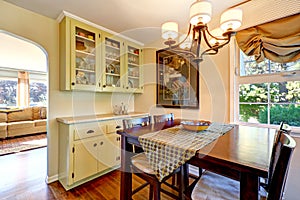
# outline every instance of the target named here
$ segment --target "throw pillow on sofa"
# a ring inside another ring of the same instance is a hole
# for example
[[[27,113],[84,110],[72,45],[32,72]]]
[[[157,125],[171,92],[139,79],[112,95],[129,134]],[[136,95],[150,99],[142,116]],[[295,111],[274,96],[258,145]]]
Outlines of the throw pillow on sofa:
[[[41,107],[40,110],[40,118],[42,119],[46,119],[47,116],[47,112],[46,107]]]

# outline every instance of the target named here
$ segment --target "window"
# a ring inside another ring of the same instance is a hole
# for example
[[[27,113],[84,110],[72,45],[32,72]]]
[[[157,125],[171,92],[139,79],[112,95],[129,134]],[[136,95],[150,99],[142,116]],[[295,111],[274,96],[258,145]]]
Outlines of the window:
[[[0,69],[0,108],[15,107],[41,106],[47,106],[47,77],[46,73],[34,72],[29,72],[31,73],[20,71],[12,70]]]
[[[239,122],[248,124],[251,123],[273,125],[279,124],[282,120],[292,126],[300,127],[300,78],[299,74],[300,70],[300,60],[286,64],[276,63],[266,59],[262,63],[257,63],[252,56],[250,57],[241,52],[240,55],[240,62],[239,75],[236,79],[236,91],[238,103],[236,110],[237,115],[235,120]]]
[[[17,96],[17,85],[18,81],[17,78],[2,78],[1,76],[0,81],[0,107],[4,108],[2,107],[16,106]]]
[[[29,84],[30,104],[30,106],[46,106],[47,104],[47,85],[46,81],[30,79]]]

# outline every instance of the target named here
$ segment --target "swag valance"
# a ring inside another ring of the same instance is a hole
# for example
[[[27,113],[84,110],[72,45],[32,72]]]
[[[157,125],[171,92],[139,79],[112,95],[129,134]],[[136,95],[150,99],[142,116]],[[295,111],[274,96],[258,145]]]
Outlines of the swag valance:
[[[266,58],[275,62],[282,63],[292,62],[300,59],[300,14],[291,16],[267,23],[253,27],[243,30],[237,32],[236,37],[237,43],[240,48],[246,55],[250,56],[254,55],[257,62],[261,62]]]

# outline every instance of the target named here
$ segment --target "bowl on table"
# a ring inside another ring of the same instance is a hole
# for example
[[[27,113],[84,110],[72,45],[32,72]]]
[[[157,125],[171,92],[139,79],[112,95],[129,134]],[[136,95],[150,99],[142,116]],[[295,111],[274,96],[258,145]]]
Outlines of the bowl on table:
[[[202,120],[192,120],[190,121],[182,121],[181,123],[184,129],[192,131],[201,131],[205,130],[209,127],[211,123],[210,121]]]

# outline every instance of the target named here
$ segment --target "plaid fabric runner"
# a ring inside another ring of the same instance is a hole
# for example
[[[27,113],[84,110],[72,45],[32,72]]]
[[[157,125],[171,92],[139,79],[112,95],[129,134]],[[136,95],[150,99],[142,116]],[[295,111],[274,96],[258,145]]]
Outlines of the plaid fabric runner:
[[[234,125],[223,124],[217,123],[212,123],[209,128],[205,130],[200,132],[196,132],[183,129],[181,125],[166,129],[151,133],[149,133],[139,137],[139,141],[147,157],[149,162],[157,177],[160,181],[171,173],[195,155],[197,151],[210,143],[215,140],[220,136],[232,129]]]

